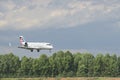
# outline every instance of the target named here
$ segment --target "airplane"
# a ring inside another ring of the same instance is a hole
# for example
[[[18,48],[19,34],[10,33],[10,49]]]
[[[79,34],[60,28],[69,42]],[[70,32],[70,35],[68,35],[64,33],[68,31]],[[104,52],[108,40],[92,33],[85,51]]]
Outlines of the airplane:
[[[32,52],[34,51],[32,50],[37,50],[38,53],[40,50],[49,50],[51,53],[51,51],[53,48],[53,47],[50,43],[42,42],[27,42],[25,41],[23,36],[19,36],[20,44],[20,45],[22,45],[17,48],[27,49],[31,51]]]

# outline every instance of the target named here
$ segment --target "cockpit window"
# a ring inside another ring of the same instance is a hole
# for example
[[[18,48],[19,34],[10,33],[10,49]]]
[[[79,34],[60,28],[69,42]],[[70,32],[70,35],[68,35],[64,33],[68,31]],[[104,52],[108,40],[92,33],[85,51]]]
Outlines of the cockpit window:
[[[52,44],[48,44],[46,45],[50,45]]]

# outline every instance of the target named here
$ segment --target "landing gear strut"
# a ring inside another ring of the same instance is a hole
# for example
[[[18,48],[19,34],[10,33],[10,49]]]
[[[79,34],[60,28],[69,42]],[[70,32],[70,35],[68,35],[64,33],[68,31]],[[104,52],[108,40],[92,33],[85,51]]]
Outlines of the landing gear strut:
[[[37,53],[38,52],[41,50],[37,49]]]
[[[33,52],[33,50],[30,51]]]

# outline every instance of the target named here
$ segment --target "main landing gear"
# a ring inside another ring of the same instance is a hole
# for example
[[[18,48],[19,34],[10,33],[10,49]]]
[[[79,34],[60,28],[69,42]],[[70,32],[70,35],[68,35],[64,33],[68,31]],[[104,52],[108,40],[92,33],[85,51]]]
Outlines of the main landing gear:
[[[40,52],[40,49],[37,49],[37,52]],[[33,52],[33,49],[29,50],[32,52]],[[51,54],[51,49],[49,51]]]
[[[39,48],[38,50],[37,48],[37,52],[40,52]],[[32,49],[29,51],[33,52],[33,49]]]
[[[30,51],[33,52],[33,50]]]
[[[38,52],[41,50],[37,49],[37,53]]]

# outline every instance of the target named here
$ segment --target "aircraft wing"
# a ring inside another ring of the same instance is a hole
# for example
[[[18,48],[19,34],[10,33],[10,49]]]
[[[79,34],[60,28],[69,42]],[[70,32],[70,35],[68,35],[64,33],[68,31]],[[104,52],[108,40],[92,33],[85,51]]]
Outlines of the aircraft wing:
[[[27,49],[29,49],[30,50],[35,48],[30,48],[22,46],[18,46],[18,48]]]

